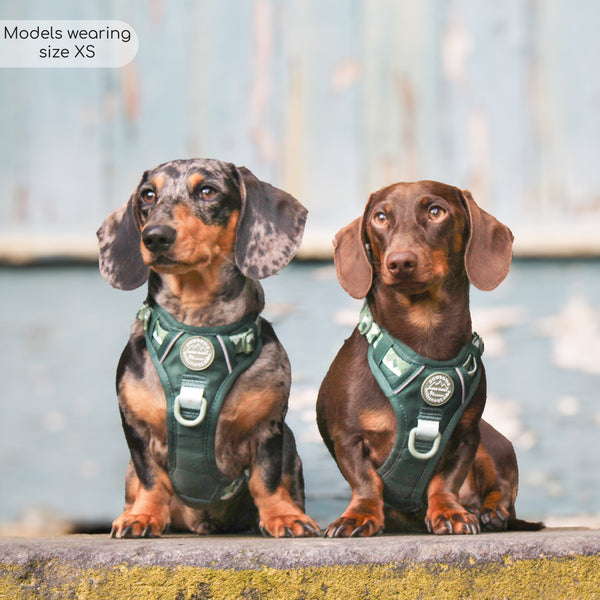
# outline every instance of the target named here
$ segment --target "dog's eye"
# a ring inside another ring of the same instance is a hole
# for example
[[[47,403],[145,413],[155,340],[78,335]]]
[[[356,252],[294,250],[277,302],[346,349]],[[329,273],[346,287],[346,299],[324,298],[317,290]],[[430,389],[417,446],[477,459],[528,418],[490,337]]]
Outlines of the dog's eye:
[[[151,189],[146,189],[141,192],[141,197],[143,201],[149,204],[154,203],[156,200],[156,193]]]
[[[428,210],[428,215],[431,221],[438,221],[442,220],[447,213],[445,209],[437,205],[432,205]]]
[[[373,219],[376,225],[385,225],[387,221],[387,216],[385,212],[382,211],[378,211],[374,213]]]
[[[209,186],[202,186],[199,191],[200,193],[201,198],[205,200],[210,200],[216,196],[217,192],[214,188],[213,188]]]

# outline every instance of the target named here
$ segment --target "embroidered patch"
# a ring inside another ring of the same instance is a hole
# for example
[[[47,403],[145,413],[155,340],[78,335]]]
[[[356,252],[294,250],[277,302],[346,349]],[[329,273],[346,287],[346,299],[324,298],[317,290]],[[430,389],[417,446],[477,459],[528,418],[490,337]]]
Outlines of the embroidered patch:
[[[454,383],[451,377],[442,372],[437,372],[428,376],[423,383],[421,389],[421,393],[422,397],[426,403],[432,406],[440,406],[446,403],[451,398],[454,391]]]
[[[180,352],[180,356],[183,363],[186,367],[192,370],[197,371],[203,370],[209,367],[212,363],[215,357],[215,352],[214,347],[208,339],[200,336],[195,336],[188,339],[182,346]]]

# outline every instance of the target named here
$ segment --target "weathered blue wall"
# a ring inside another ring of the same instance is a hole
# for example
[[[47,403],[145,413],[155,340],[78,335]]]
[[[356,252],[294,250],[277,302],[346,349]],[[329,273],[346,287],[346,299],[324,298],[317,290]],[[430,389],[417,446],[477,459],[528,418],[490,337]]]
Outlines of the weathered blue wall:
[[[141,44],[135,61],[123,69],[0,69],[0,258],[38,242],[37,251],[80,235],[83,243],[70,249],[95,248],[95,230],[110,210],[125,202],[145,169],[173,157],[209,156],[247,165],[259,176],[293,192],[311,209],[306,241],[328,248],[334,232],[360,213],[369,192],[396,180],[434,178],[471,189],[480,203],[512,226],[521,252],[600,250],[600,91],[600,3],[596,0],[269,0],[1,0],[0,19],[121,19],[136,29]],[[114,367],[144,290],[132,296],[113,291],[95,271],[15,270],[0,271],[0,321],[6,357],[0,368],[0,400],[5,415],[0,421],[0,518],[16,518],[20,511],[41,503],[72,517],[114,517],[120,511],[126,454],[113,391]],[[600,416],[597,409],[600,290],[597,264],[520,264],[502,289],[489,295],[473,293],[473,308],[508,308],[506,352],[494,358],[486,335],[490,390],[500,398],[499,412],[517,412],[523,431],[511,436],[519,448],[522,479],[520,498],[523,516],[598,514],[597,439]],[[266,282],[268,301],[284,307],[276,325],[292,358],[299,398],[289,411],[306,459],[309,502],[321,502],[323,522],[339,512],[341,478],[314,430],[314,401],[320,381],[349,328],[334,323],[348,300],[328,267],[301,278],[298,273],[309,266],[297,266]],[[540,338],[539,321],[553,342]]]
[[[122,69],[0,69],[0,129],[2,138],[0,168],[0,234],[52,233],[59,235],[92,234],[107,212],[127,199],[144,169],[174,157],[207,156],[245,164],[259,176],[291,191],[312,210],[306,240],[328,244],[332,233],[359,214],[369,192],[396,180],[437,179],[471,189],[481,204],[511,225],[522,248],[542,234],[542,245],[558,231],[580,243],[600,226],[600,171],[595,164],[600,153],[600,78],[596,76],[600,53],[600,4],[595,0],[505,0],[501,2],[474,0],[159,0],[63,0],[51,4],[32,0],[3,0],[0,18],[121,19],[136,29],[141,44],[135,61]]]

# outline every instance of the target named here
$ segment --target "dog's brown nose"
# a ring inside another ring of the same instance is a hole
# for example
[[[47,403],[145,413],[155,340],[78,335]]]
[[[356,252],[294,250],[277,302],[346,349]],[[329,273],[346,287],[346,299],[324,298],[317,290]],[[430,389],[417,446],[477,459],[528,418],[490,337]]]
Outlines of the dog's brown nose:
[[[154,225],[143,230],[142,235],[142,240],[147,249],[154,253],[168,250],[172,246],[175,241],[177,234],[176,230],[169,226],[165,225]]]
[[[405,251],[401,252],[391,252],[386,258],[386,266],[388,270],[393,276],[398,277],[408,276],[413,272],[417,265],[417,257],[412,251]]]

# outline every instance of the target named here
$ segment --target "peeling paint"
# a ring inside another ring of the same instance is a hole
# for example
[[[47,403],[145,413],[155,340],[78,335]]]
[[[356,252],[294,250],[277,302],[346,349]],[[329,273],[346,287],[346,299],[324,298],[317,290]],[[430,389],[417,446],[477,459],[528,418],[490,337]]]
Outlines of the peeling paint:
[[[272,79],[273,39],[274,23],[273,8],[269,0],[257,0],[254,5],[253,24],[253,71],[254,75],[249,100],[249,114],[251,136],[262,159],[271,162],[275,161],[278,153],[278,144],[268,125],[269,106],[272,98]]]
[[[336,93],[342,93],[357,83],[361,76],[361,66],[359,62],[355,60],[344,60],[337,64],[331,76],[331,88]]]
[[[466,79],[466,63],[470,55],[473,51],[473,42],[467,31],[457,22],[454,19],[448,26],[442,36],[442,60],[444,76],[455,84],[460,85],[464,84]]]

